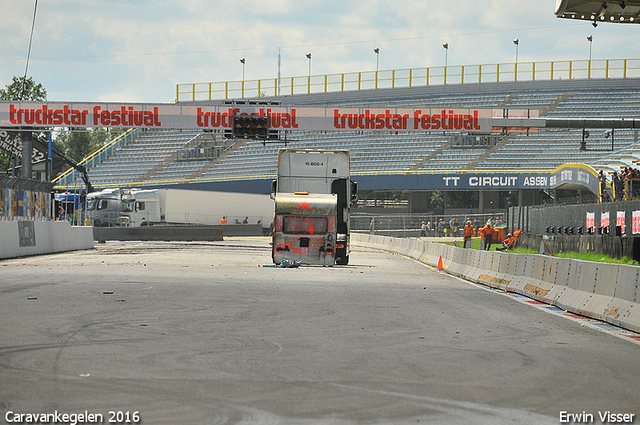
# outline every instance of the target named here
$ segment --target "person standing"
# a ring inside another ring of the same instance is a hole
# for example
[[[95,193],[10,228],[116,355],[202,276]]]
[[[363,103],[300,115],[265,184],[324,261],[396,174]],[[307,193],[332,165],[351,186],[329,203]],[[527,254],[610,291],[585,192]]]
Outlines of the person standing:
[[[467,248],[472,248],[472,237],[474,233],[474,229],[473,225],[471,221],[467,221],[465,226],[464,229],[464,247]]]
[[[421,237],[426,237],[427,235],[427,225],[425,221],[422,221],[421,226]]]
[[[483,229],[480,230],[484,233],[485,246],[485,250],[490,250],[491,244],[492,246],[493,235],[495,231],[491,224],[487,223]]]

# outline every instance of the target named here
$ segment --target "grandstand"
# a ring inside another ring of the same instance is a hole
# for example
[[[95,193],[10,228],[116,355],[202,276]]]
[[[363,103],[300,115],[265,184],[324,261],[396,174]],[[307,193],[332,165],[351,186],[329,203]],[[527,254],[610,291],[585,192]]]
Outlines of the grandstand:
[[[379,180],[371,179],[360,189],[392,189],[397,187],[386,183],[393,174],[509,171],[520,172],[531,170],[549,172],[566,163],[583,163],[608,172],[640,162],[640,148],[637,130],[590,130],[586,151],[581,149],[582,129],[542,128],[507,134],[496,134],[490,143],[460,145],[454,142],[465,135],[450,132],[428,133],[349,131],[282,131],[278,142],[226,139],[222,133],[197,131],[136,131],[131,139],[107,158],[89,169],[89,178],[95,187],[188,185],[221,190],[264,191],[276,172],[277,153],[280,147],[346,149],[351,152],[352,170],[355,175],[379,176]],[[585,79],[472,83],[373,89],[274,96],[239,100],[243,102],[275,103],[285,106],[401,107],[517,109],[537,110],[542,118],[640,118],[640,78]],[[228,100],[195,101],[199,104],[226,104]],[[233,181],[233,190],[226,186]]]

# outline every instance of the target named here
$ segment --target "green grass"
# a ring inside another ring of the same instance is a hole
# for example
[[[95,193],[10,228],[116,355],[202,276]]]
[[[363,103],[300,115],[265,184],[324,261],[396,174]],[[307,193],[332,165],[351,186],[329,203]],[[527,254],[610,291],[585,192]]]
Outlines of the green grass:
[[[600,262],[621,264],[636,265],[640,265],[637,261],[624,257],[621,259],[615,259],[610,257],[603,254],[593,253],[583,253],[568,252],[564,253],[558,253],[553,256],[564,258],[572,258],[579,259],[587,261],[593,261]]]
[[[438,242],[449,245],[454,246],[454,240],[458,243],[460,247],[462,247],[464,242],[462,238],[451,238],[451,241],[442,242]],[[481,238],[477,237],[478,238],[474,237],[473,239],[472,237],[472,248],[478,250],[480,250],[481,246]],[[494,249],[502,246],[502,242],[498,244],[493,244],[492,246],[492,250],[496,250]]]
[[[626,257],[619,259],[612,258],[606,255],[597,253],[562,252],[554,254],[555,257],[564,258],[569,258],[598,262],[622,264],[634,265],[638,266],[640,263]],[[514,249],[506,252],[524,254],[538,254],[540,251],[518,247]],[[472,238],[473,248],[479,250],[481,245],[481,238]],[[453,240],[457,241],[460,246],[463,246],[463,242],[461,238],[452,238],[452,242],[440,242],[442,243],[453,246]],[[502,246],[502,243],[492,244],[492,252],[496,248]]]

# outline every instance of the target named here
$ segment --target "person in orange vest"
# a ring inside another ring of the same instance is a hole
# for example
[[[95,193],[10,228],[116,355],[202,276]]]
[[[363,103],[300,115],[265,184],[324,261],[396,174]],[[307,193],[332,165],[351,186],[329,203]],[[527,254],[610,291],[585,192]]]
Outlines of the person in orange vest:
[[[223,216],[222,220],[221,218],[221,223],[219,224],[223,225],[226,225],[227,223],[226,216]]]
[[[490,223],[487,223],[480,231],[484,234],[485,246],[485,250],[490,250],[491,244],[492,246],[493,235],[495,231]]]
[[[474,227],[471,221],[467,221],[467,222],[464,228],[464,247],[467,248],[467,246],[471,247],[472,245],[472,237],[474,233]]]
[[[519,236],[523,233],[522,230],[518,229],[516,229],[513,234],[513,239],[512,248],[514,248],[516,246]]]
[[[510,232],[507,236],[507,237],[503,242],[503,246],[500,248],[496,248],[497,251],[502,251],[504,250],[513,248],[513,244],[515,243],[515,239]]]

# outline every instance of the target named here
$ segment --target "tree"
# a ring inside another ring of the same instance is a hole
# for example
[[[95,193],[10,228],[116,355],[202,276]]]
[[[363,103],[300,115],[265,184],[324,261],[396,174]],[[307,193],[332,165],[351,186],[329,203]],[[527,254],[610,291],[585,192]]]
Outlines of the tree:
[[[36,84],[32,77],[27,78],[14,76],[11,84],[6,86],[6,89],[0,89],[0,100],[19,101],[42,101],[46,100],[47,96],[46,90],[41,83]]]
[[[14,76],[11,84],[7,85],[5,89],[0,89],[0,100],[17,101],[23,100],[26,101],[42,101],[46,100],[47,94],[46,90],[41,83],[36,84],[36,83],[31,77],[27,78]],[[0,172],[4,173],[11,167],[11,156],[6,152],[0,149]]]
[[[111,140],[112,136],[111,132],[107,129],[78,129],[70,128],[68,129],[63,129],[55,138],[54,144],[68,156],[75,161],[79,162],[88,155],[104,145],[107,141]]]

